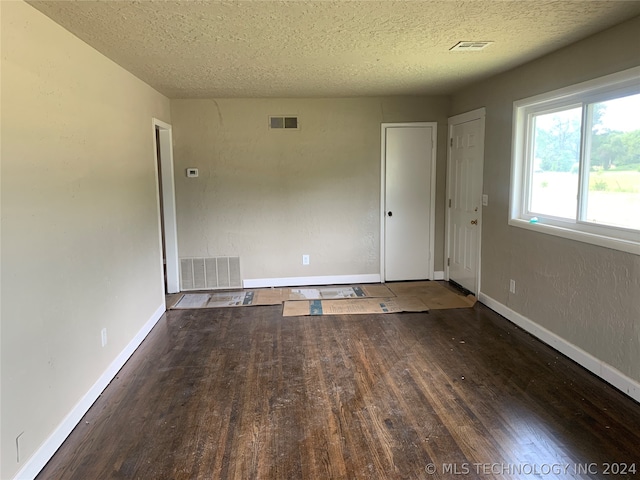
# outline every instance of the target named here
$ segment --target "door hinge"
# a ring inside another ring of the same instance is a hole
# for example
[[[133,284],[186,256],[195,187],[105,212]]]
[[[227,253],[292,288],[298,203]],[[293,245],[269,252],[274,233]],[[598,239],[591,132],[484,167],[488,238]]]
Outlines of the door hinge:
[[[451,137],[450,140],[450,146],[453,147],[453,137]]]
[[[447,266],[450,266],[450,258],[448,258],[447,261]]]
[[[450,198],[448,204],[448,205],[450,209],[452,205],[452,201]]]

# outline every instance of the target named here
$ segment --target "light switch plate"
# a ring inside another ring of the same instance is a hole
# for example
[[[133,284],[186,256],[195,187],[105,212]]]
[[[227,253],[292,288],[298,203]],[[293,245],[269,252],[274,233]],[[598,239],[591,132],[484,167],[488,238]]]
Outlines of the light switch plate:
[[[186,172],[187,173],[187,177],[193,178],[198,177],[198,175],[199,173],[197,168],[188,168]]]

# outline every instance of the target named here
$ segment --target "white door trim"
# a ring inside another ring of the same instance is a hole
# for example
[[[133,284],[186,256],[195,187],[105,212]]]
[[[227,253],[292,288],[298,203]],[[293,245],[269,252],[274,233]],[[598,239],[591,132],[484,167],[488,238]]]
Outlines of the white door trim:
[[[386,186],[386,129],[392,127],[432,127],[432,153],[430,198],[430,225],[429,269],[428,274],[430,279],[434,279],[434,264],[435,222],[435,204],[437,149],[437,122],[407,122],[403,123],[381,123],[381,170],[380,183],[381,187],[380,194],[380,272],[381,283],[385,283],[385,214]]]
[[[180,291],[179,282],[179,270],[175,192],[172,138],[172,126],[157,119],[152,118],[152,130],[154,142],[154,153],[156,169],[156,185],[158,185],[158,173],[157,169],[158,161],[155,145],[155,131],[157,126],[159,133],[160,164],[162,184],[162,191],[164,214],[165,246],[167,281],[167,293],[176,293]],[[156,192],[158,207],[158,222],[160,247],[162,244],[162,234],[160,220],[160,194],[158,186]]]
[[[448,118],[447,158],[446,202],[445,206],[446,210],[445,221],[445,280],[449,281],[449,267],[447,259],[451,258],[450,249],[450,217],[451,211],[449,207],[451,184],[451,172],[452,134],[454,125],[460,124],[476,120],[480,120],[480,129],[482,138],[485,139],[485,125],[486,107],[481,108],[453,116]],[[482,206],[479,211],[478,234],[477,270],[476,289],[475,293],[476,297],[480,295],[481,279],[481,254],[482,232]]]

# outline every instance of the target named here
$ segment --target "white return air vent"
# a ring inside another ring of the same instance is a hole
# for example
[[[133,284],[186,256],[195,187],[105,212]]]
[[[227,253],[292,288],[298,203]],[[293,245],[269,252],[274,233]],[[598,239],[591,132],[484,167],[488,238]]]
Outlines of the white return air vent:
[[[194,290],[234,288],[241,288],[242,286],[240,271],[240,262],[239,257],[211,257],[207,258],[180,258],[181,274],[181,291]]]
[[[298,123],[298,116],[269,116],[269,129],[279,129],[296,130],[299,128]]]

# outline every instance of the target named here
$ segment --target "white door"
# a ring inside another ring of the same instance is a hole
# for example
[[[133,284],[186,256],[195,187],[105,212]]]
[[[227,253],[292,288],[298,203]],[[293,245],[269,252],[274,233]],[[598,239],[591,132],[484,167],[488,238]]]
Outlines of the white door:
[[[448,192],[448,215],[447,242],[448,258],[447,279],[455,282],[477,295],[479,288],[480,251],[482,216],[482,190],[484,147],[484,108],[475,111],[449,118]]]
[[[382,230],[381,240],[382,246],[381,259],[382,279],[387,281],[429,279],[433,278],[433,248],[434,226],[436,123],[410,123],[408,124],[382,124],[382,131]]]

